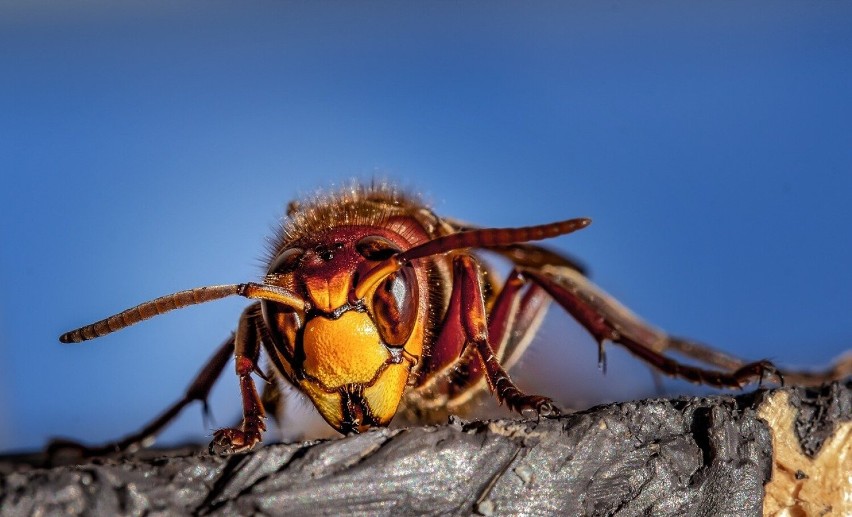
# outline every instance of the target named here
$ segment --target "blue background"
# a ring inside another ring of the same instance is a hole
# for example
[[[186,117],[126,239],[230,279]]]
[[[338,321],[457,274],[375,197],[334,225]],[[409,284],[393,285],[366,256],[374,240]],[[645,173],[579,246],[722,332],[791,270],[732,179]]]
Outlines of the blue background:
[[[591,228],[550,242],[590,264],[595,281],[652,323],[749,358],[769,358],[786,365],[825,365],[852,343],[852,207],[852,4],[847,2],[698,3],[613,1],[565,3],[425,3],[254,4],[125,2],[3,4],[0,14],[0,451],[32,449],[59,435],[98,441],[133,431],[177,397],[197,369],[233,327],[245,300],[226,300],[174,313],[93,342],[63,347],[58,334],[159,295],[194,286],[258,279],[265,240],[289,199],[356,178],[389,177],[425,195],[437,212],[489,226],[525,225],[578,216],[593,217]],[[517,375],[573,406],[655,394],[650,374],[643,364],[610,346],[610,371],[605,377],[596,369],[594,345],[555,309]],[[214,391],[213,410],[219,424],[230,423],[239,413],[236,380],[229,372]],[[163,436],[165,443],[210,435],[194,407]],[[665,385],[675,394],[695,388],[672,380]]]

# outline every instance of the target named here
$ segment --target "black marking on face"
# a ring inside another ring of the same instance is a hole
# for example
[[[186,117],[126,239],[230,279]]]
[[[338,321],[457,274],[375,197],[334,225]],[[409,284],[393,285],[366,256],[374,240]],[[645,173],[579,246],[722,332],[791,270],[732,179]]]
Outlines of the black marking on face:
[[[347,384],[340,389],[342,418],[339,431],[344,434],[359,433],[363,427],[375,427],[380,424],[375,418],[366,400],[363,396],[364,384]]]

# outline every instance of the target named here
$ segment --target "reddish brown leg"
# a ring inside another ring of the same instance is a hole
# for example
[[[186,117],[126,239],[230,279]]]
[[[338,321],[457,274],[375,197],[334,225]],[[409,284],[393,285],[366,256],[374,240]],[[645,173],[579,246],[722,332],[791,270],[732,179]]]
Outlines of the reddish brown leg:
[[[696,360],[708,365],[723,369],[732,370],[741,367],[744,363],[741,359],[731,356],[721,351],[713,349],[706,345],[689,340],[675,337],[670,337],[666,342],[666,350],[670,350],[676,354]]]
[[[507,343],[499,358],[504,368],[509,369],[516,363],[526,350],[539,328],[543,320],[552,299],[541,287],[533,283],[524,283],[528,287],[522,295],[518,304],[512,325],[507,330]],[[513,271],[512,275],[516,275],[523,280],[518,271]],[[491,315],[492,321],[495,316]]]
[[[745,363],[737,358],[703,344],[690,340],[672,337],[667,342],[667,348],[680,355],[694,359],[713,366],[731,370],[741,368]],[[785,369],[780,372],[786,382],[793,385],[808,386],[815,386],[835,380],[842,380],[852,376],[852,353],[848,353],[841,357],[829,368],[822,370],[806,371]]]
[[[251,376],[252,372],[263,376],[257,364],[260,351],[260,344],[258,326],[260,319],[260,303],[255,303],[245,309],[240,318],[235,338],[235,367],[239,382],[243,408],[243,418],[239,427],[217,429],[209,447],[211,453],[228,454],[249,450],[262,440],[262,434],[266,429],[264,407]]]
[[[637,342],[659,354],[671,352],[721,370],[734,371],[745,367],[747,363],[743,360],[701,343],[668,335],[650,326],[632,314],[587,279],[583,267],[574,259],[528,243],[489,247],[489,249],[505,256],[523,270],[554,271],[552,278],[564,288],[576,293],[581,300],[597,308],[620,331],[629,335]],[[829,381],[846,379],[852,376],[852,351],[839,358],[827,369],[810,371],[786,370],[780,371],[785,381],[797,385],[819,385]],[[605,357],[601,345],[599,351],[599,364],[605,367]],[[500,358],[505,367],[511,366],[511,358]],[[469,229],[458,223],[453,223],[461,229]],[[657,377],[654,382],[659,385]]]
[[[760,381],[769,374],[781,380],[776,368],[768,361],[742,363],[733,371],[712,370],[686,365],[665,356],[660,352],[668,347],[668,343],[660,340],[660,335],[643,326],[633,315],[611,301],[608,296],[596,290],[585,278],[560,275],[560,282],[540,271],[524,270],[523,274],[542,287],[594,337],[601,346],[607,340],[626,346],[629,351],[660,371],[668,375],[680,377],[692,382],[701,383],[718,387],[739,388],[754,380]],[[712,361],[720,359],[708,354],[704,360]]]
[[[518,341],[523,340],[523,335],[516,336],[512,334],[525,334],[533,319],[537,317],[539,310],[545,306],[531,306],[527,297],[522,298],[521,293],[526,284],[517,270],[513,270],[508,277],[491,310],[488,320],[488,328],[489,340],[495,349],[495,354],[502,362],[507,355],[512,353]]]
[[[494,354],[504,370],[508,370],[517,360],[529,343],[547,309],[550,299],[539,286],[525,282],[519,271],[513,270],[508,277],[493,306],[489,315],[488,333],[489,341],[495,349]],[[453,387],[448,404],[452,406],[466,403],[476,386],[483,378],[485,373],[477,351],[471,348],[466,350],[459,364],[452,371],[452,379],[449,384]],[[529,287],[525,292],[523,287]]]
[[[474,258],[468,255],[459,255],[454,260],[454,283],[459,283],[463,310],[460,315],[460,321],[468,346],[474,346],[485,370],[485,374],[489,387],[497,396],[499,401],[504,402],[511,409],[518,412],[533,410],[542,415],[550,415],[558,412],[552,400],[545,397],[525,394],[516,386],[502,366],[489,340],[489,331],[481,288],[477,272],[477,264]]]
[[[198,373],[187,389],[183,397],[167,409],[159,416],[144,427],[139,431],[120,440],[99,446],[92,447],[83,445],[76,442],[62,439],[53,440],[48,446],[47,451],[48,456],[54,458],[58,455],[71,451],[84,457],[102,456],[127,451],[132,451],[151,444],[159,432],[167,425],[189,404],[196,401],[201,401],[205,416],[209,413],[207,400],[212,387],[221,374],[232,355],[234,350],[234,335],[232,334],[219,348]]]

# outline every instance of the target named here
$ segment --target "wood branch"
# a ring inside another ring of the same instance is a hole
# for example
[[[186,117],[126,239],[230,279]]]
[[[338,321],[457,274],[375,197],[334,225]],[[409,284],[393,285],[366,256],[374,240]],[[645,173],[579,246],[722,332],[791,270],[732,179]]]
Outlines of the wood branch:
[[[151,513],[209,515],[231,514],[308,515],[468,515],[753,515],[785,513],[792,515],[852,515],[852,383],[835,383],[819,389],[787,388],[730,396],[647,400],[607,405],[553,419],[464,422],[456,420],[444,426],[377,430],[336,440],[265,446],[251,453],[219,458],[203,452],[156,451],[157,458],[146,457],[151,451],[127,458],[48,468],[32,466],[40,457],[0,458],[0,515],[66,514],[138,515]]]

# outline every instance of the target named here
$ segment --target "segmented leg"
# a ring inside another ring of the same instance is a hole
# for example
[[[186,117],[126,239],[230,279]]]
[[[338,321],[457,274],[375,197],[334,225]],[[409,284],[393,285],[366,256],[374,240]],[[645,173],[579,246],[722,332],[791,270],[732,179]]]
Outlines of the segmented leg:
[[[588,269],[581,261],[562,252],[553,251],[545,247],[528,243],[515,243],[513,244],[488,247],[488,249],[502,255],[513,262],[516,266],[528,268],[540,268],[544,266],[551,266],[566,267],[582,274],[588,277]]]
[[[262,440],[262,434],[266,429],[264,407],[251,376],[253,372],[265,377],[258,367],[258,361],[261,343],[259,339],[260,303],[255,303],[245,309],[240,318],[235,338],[235,367],[239,382],[243,408],[243,418],[239,427],[217,429],[208,449],[213,453],[228,454],[249,450]]]
[[[495,355],[504,370],[509,370],[517,361],[529,345],[542,320],[551,299],[539,286],[526,282],[517,270],[513,270],[508,277],[492,308],[488,318],[488,331],[489,341],[495,350]],[[472,346],[463,353],[459,364],[454,367],[450,375],[451,397],[447,402],[448,407],[454,407],[466,404],[478,390],[478,384],[484,380],[484,370],[477,351]]]
[[[671,337],[667,343],[667,349],[683,356],[697,360],[709,365],[732,370],[740,368],[745,365],[744,361],[701,343],[681,338]],[[852,352],[848,352],[836,360],[833,365],[823,370],[816,370],[812,371],[783,369],[779,372],[786,382],[792,385],[807,386],[816,386],[827,382],[849,378],[852,374]]]
[[[782,380],[775,366],[767,360],[740,364],[731,371],[710,370],[684,364],[663,355],[662,351],[670,347],[666,336],[646,325],[576,272],[562,269],[558,275],[550,275],[545,272],[536,270],[523,270],[523,274],[544,289],[594,337],[602,348],[604,341],[611,341],[622,345],[632,353],[663,373],[690,381],[720,387],[739,388],[752,381],[762,381],[768,374]],[[717,360],[725,355],[715,356],[708,354],[704,356],[707,360]]]
[[[418,400],[418,406],[458,406],[467,403],[480,382],[484,382],[484,370],[475,347],[466,347],[467,338],[460,323],[463,314],[467,309],[463,304],[462,283],[451,281],[451,272],[448,272],[447,282],[453,286],[444,320],[438,337],[432,347],[432,353],[424,359],[417,385],[418,390],[429,394],[426,401]],[[534,328],[526,329],[539,321],[550,299],[540,288],[535,288],[542,296],[524,296],[522,301],[520,296],[525,284],[518,274],[511,274],[496,296],[490,308],[488,334],[500,362],[507,355],[518,356],[518,346],[524,347],[529,340],[527,335],[534,333]],[[483,289],[483,301],[488,305]]]
[[[134,451],[141,447],[148,446],[152,443],[156,436],[160,432],[189,404],[199,400],[203,405],[203,410],[205,415],[209,414],[207,399],[214,384],[221,374],[232,355],[234,350],[234,334],[222,343],[215,353],[201,369],[187,389],[184,396],[139,431],[120,440],[97,446],[87,446],[73,441],[61,439],[53,440],[48,446],[47,451],[48,457],[54,457],[58,454],[73,451],[83,457],[102,456],[127,451]]]
[[[526,289],[521,295],[512,323],[506,330],[506,342],[504,348],[500,351],[499,358],[504,368],[508,370],[514,366],[526,350],[540,327],[552,299],[541,287],[533,283],[525,283]],[[491,313],[489,328],[494,323],[495,315]],[[511,273],[512,277],[516,275],[523,280],[518,271],[516,270]]]
[[[487,318],[477,272],[477,264],[474,258],[468,255],[458,255],[454,260],[454,283],[459,283],[460,287],[462,306],[467,310],[461,311],[461,326],[469,346],[473,346],[482,362],[489,387],[497,396],[499,401],[504,402],[511,409],[518,412],[533,410],[542,415],[551,415],[559,412],[551,399],[535,395],[527,395],[516,386],[502,366],[489,340]]]
[[[687,339],[670,336],[642,321],[598,288],[585,277],[586,272],[582,264],[572,258],[533,244],[522,243],[513,245],[489,247],[489,249],[503,255],[523,270],[552,270],[555,278],[567,277],[569,288],[585,293],[585,297],[591,297],[590,303],[598,306],[613,320],[625,326],[636,341],[660,354],[670,351],[712,367],[730,371],[739,370],[749,363],[702,343]],[[852,377],[852,351],[837,359],[834,364],[824,370],[804,371],[782,370],[780,373],[786,381],[796,385],[817,385],[827,382]],[[601,366],[605,366],[605,358],[602,345],[599,349],[599,359]],[[456,227],[467,229],[465,224],[455,222]]]

